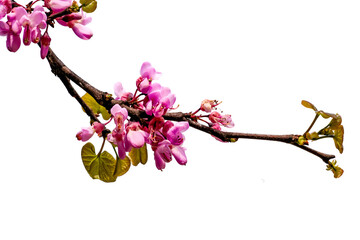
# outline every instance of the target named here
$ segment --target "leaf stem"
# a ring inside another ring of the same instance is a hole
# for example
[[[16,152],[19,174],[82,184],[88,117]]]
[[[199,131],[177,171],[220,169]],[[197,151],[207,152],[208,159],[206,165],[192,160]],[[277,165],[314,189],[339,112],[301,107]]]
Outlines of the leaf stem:
[[[314,125],[316,121],[320,115],[318,114],[317,113],[314,119],[307,130],[306,130],[303,135],[305,138],[305,136],[311,129]]]

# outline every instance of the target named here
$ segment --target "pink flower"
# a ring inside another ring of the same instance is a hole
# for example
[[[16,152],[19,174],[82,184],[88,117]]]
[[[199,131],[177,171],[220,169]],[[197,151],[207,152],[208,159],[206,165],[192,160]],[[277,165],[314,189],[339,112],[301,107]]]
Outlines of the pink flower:
[[[147,96],[144,101],[145,111],[147,115],[153,115],[156,117],[160,117],[165,114],[168,110],[170,108],[172,108],[176,100],[176,98],[174,94],[172,94],[169,88],[163,87],[159,84],[155,83],[151,85],[151,86]]]
[[[121,83],[122,82],[118,82],[116,83],[115,83],[114,87],[114,91],[116,96],[115,100],[129,101],[133,98],[133,94],[129,92],[125,92]]]
[[[153,148],[154,152],[154,156],[156,167],[160,170],[164,169],[166,165],[166,163],[168,163],[172,160],[172,156],[174,156],[175,160],[181,165],[186,165],[187,161],[187,158],[185,154],[185,148],[184,148],[180,146],[173,146],[169,140],[163,140],[163,141],[159,143],[157,147]]]
[[[132,147],[136,148],[140,148],[141,147],[145,144],[145,140],[149,137],[149,134],[147,132],[143,131],[139,122],[131,122],[127,125],[126,129],[127,133],[126,134],[125,143],[125,147],[127,151],[130,151]]]
[[[72,2],[72,0],[44,0],[45,4],[45,8],[46,7],[50,9],[55,13],[61,12],[62,11],[66,9],[71,6]]]
[[[215,111],[209,114],[209,120],[214,123],[218,123],[224,126],[229,128],[234,127],[234,124],[231,118],[231,115],[225,114],[227,115],[222,115],[219,113]]]
[[[81,10],[80,12],[70,14],[57,19],[58,23],[64,26],[67,26],[73,30],[76,35],[80,38],[84,40],[86,40],[90,39],[93,35],[92,31],[88,27],[84,26],[91,22],[92,18],[91,17],[87,17],[85,13]]]
[[[7,14],[11,11],[12,7],[12,5],[11,0],[0,0],[0,19],[2,19]]]
[[[156,80],[160,78],[161,74],[161,73],[156,71],[155,68],[153,68],[149,62],[144,62],[141,67],[140,71],[141,77],[137,79],[136,84],[137,87],[139,91],[146,94],[149,91],[152,80]]]
[[[203,111],[210,113],[213,109],[215,107],[220,104],[221,103],[219,103],[215,100],[210,100],[206,99],[202,101],[200,109]]]
[[[41,52],[40,50],[41,58],[43,59],[47,56],[51,40],[51,39],[47,32],[45,32],[43,36],[41,38]]]
[[[122,159],[124,159],[126,155],[125,142],[125,121],[128,117],[128,113],[126,109],[121,107],[118,103],[112,107],[110,111],[114,119],[116,126],[112,133],[107,136],[108,141],[109,141],[117,145],[119,157]]]
[[[18,15],[19,20],[20,24],[24,27],[23,41],[24,45],[30,45],[31,42],[36,43],[40,42],[40,36],[41,34],[40,29],[42,29],[46,28],[47,24],[46,23],[47,17],[44,11],[43,7],[38,5],[34,9],[34,10],[31,14],[27,13],[25,9],[23,8],[19,8]]]
[[[79,141],[80,141],[80,140],[84,142],[89,140],[93,135],[95,132],[95,131],[92,127],[88,127],[86,128],[82,128],[82,130],[77,133],[76,136]]]
[[[102,131],[104,130],[105,125],[98,122],[94,122],[91,127],[84,128],[76,134],[77,139],[83,141],[83,142],[87,141],[93,136],[95,132],[97,133],[99,137],[102,135]]]
[[[16,7],[11,10],[11,11],[7,16],[8,21],[5,23],[1,21],[0,22],[0,35],[5,36],[6,34],[7,38],[6,45],[9,51],[12,52],[16,52],[20,47],[21,43],[20,34],[22,30],[22,26],[19,21],[20,19],[26,11],[21,7]]]
[[[182,122],[178,122],[174,123],[170,121],[168,121],[164,124],[162,132],[167,139],[174,145],[180,146],[178,145],[180,145],[184,142],[185,138],[182,132],[186,131],[189,127],[189,123],[186,121]]]

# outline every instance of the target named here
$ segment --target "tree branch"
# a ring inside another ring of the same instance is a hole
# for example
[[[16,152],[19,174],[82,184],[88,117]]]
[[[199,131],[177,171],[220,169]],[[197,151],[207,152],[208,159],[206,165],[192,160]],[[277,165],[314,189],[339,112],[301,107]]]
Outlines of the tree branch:
[[[335,156],[320,152],[309,147],[298,144],[298,139],[301,135],[290,134],[284,135],[254,134],[250,133],[228,132],[220,131],[199,123],[192,118],[190,113],[174,112],[163,114],[164,119],[175,121],[187,121],[191,127],[216,137],[225,142],[233,142],[239,139],[249,139],[275,141],[290,144],[310,153],[322,159],[325,163],[329,163],[329,160],[335,158]],[[47,57],[52,72],[61,79],[71,95],[73,94],[72,85],[67,81],[71,80],[81,88],[91,95],[99,104],[110,110],[116,103],[127,109],[129,116],[140,120],[144,118],[151,118],[144,111],[130,107],[128,102],[117,100],[115,100],[106,92],[101,91],[91,85],[72,71],[57,57],[53,51],[49,47],[49,51]],[[91,118],[95,117],[90,112],[86,110],[86,112]],[[82,105],[87,104],[78,100],[85,110],[87,108]]]

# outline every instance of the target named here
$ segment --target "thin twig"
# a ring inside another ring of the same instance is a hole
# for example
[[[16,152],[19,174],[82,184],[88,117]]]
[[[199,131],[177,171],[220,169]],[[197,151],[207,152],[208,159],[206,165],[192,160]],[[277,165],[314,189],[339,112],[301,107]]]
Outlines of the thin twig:
[[[276,141],[290,144],[300,148],[322,159],[326,163],[328,163],[330,159],[335,158],[335,156],[320,152],[309,147],[297,144],[297,140],[302,135],[296,135],[292,134],[282,135],[258,134],[220,131],[194,121],[191,117],[191,113],[172,112],[163,115],[164,119],[175,121],[187,121],[191,127],[216,137],[225,142],[233,142],[234,139],[252,139],[261,140]],[[109,94],[101,91],[91,85],[72,71],[59,59],[50,48],[47,57],[47,58],[53,73],[61,79],[64,75],[66,79],[72,81],[88,93],[101,105],[110,110],[113,105],[118,104],[127,109],[129,116],[140,120],[146,118],[151,118],[151,116],[146,115],[145,111],[144,111],[130,107],[128,103],[120,100],[115,100],[109,96]],[[87,112],[85,112],[91,117],[93,116]]]

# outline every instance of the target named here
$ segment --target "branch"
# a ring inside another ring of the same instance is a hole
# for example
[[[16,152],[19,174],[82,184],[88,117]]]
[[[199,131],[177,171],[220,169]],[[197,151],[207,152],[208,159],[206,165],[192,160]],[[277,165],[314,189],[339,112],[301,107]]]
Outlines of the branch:
[[[187,121],[191,127],[216,137],[225,142],[233,142],[239,139],[249,139],[275,141],[290,144],[310,153],[322,159],[325,163],[329,163],[329,160],[335,158],[335,156],[320,152],[309,147],[298,144],[298,140],[301,135],[290,134],[284,135],[254,134],[250,133],[228,132],[220,131],[199,123],[193,120],[190,113],[173,112],[171,113],[167,113],[163,116],[165,120],[180,121]],[[50,65],[51,71],[62,80],[71,95],[72,91],[69,87],[70,83],[67,82],[71,80],[81,88],[91,95],[99,104],[110,110],[116,103],[127,109],[129,116],[140,120],[144,118],[150,118],[144,111],[130,107],[128,103],[123,101],[115,100],[108,93],[101,91],[94,87],[76,74],[65,65],[56,55],[50,48],[47,57],[47,59]],[[92,118],[93,118],[92,114],[88,111],[85,112]],[[77,99],[82,106],[85,104]]]

